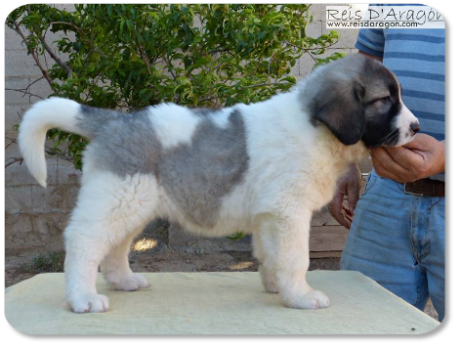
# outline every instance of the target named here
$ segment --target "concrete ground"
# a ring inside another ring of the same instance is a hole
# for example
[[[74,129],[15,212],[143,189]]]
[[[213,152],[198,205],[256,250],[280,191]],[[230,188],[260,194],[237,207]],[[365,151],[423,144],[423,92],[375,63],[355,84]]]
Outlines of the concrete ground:
[[[133,251],[130,256],[130,260],[131,268],[136,272],[237,272],[246,271],[253,272],[257,271],[258,265],[257,260],[253,258],[251,252],[245,251],[224,251],[212,253],[192,253],[184,251],[179,251],[166,248],[152,248],[142,251],[142,244],[139,251]],[[31,266],[33,259],[37,254],[36,252],[12,253],[6,255],[5,278],[5,283],[7,287],[34,276],[36,273]],[[316,259],[311,259],[310,270],[338,270],[340,265],[339,258],[320,258]],[[430,300],[424,312],[437,320],[437,314]]]

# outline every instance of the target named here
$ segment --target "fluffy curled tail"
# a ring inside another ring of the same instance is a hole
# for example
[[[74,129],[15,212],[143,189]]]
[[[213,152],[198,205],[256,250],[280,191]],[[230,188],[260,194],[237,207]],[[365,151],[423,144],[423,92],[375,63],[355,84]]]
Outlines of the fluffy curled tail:
[[[54,128],[58,128],[67,131],[84,135],[81,129],[78,125],[81,108],[80,104],[68,99],[58,98],[54,97],[49,99],[38,102],[30,109],[26,112],[20,125],[18,139],[19,147],[26,165],[28,169],[41,186],[46,187],[47,172],[46,165],[44,146],[47,130]]]

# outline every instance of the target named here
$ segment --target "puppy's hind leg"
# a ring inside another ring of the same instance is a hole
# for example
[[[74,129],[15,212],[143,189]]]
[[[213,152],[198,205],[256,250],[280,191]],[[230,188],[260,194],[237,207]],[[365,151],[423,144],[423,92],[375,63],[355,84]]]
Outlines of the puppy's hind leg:
[[[102,262],[100,267],[101,271],[108,283],[110,283],[115,290],[134,291],[148,286],[148,282],[143,275],[133,273],[130,267],[128,258],[132,241],[136,234],[127,236],[125,240],[121,244],[114,247],[110,250],[108,254]]]
[[[264,218],[261,222],[260,235],[262,245],[264,253],[264,260],[263,262],[264,270],[269,276],[274,278],[278,292],[284,305],[291,308],[310,309],[324,308],[329,306],[329,299],[322,291],[313,290],[306,281],[306,275],[309,265],[309,237],[310,219],[311,215],[306,212],[300,216],[294,217],[276,217],[272,216]]]
[[[140,230],[152,219],[156,206],[158,198],[155,179],[147,175],[133,175],[122,179],[113,174],[107,173],[100,174],[90,178],[83,177],[83,183],[71,221],[65,231],[66,258],[65,262],[66,292],[67,298],[74,311],[78,313],[95,312],[103,312],[108,310],[109,303],[107,297],[96,293],[96,282],[98,266],[106,256],[113,250],[127,250],[127,237],[132,238],[135,233]]]
[[[65,259],[66,297],[74,312],[78,313],[97,312],[104,312],[108,310],[109,306],[109,301],[107,297],[103,295],[97,294],[96,285],[97,270],[100,262],[108,251],[109,246],[104,235],[110,233],[107,230],[97,229],[97,227],[82,223],[80,214],[76,211],[69,225],[64,231],[66,255]]]

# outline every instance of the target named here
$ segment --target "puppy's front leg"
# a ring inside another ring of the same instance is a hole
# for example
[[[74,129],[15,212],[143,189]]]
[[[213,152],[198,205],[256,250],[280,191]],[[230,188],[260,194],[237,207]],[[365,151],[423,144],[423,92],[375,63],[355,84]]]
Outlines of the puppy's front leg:
[[[309,265],[309,234],[311,214],[304,214],[303,216],[291,217],[277,217],[271,216],[263,219],[261,224],[260,237],[262,246],[264,250],[264,269],[271,274],[275,280],[277,289],[284,305],[291,308],[312,309],[324,308],[329,306],[329,300],[327,296],[320,291],[314,290],[309,286],[306,280],[306,275]]]
[[[253,252],[254,257],[259,261],[259,266],[258,270],[261,277],[262,283],[266,291],[270,293],[277,293],[278,291],[276,285],[276,281],[273,273],[268,271],[265,262],[266,257],[265,254],[264,247],[260,233],[260,231],[257,231],[252,234]]]

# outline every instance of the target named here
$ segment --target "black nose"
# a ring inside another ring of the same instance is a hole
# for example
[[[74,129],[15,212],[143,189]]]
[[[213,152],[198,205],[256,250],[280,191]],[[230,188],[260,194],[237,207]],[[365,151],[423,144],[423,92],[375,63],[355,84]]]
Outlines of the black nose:
[[[419,123],[412,123],[410,126],[411,130],[415,133],[419,132],[421,128]]]

